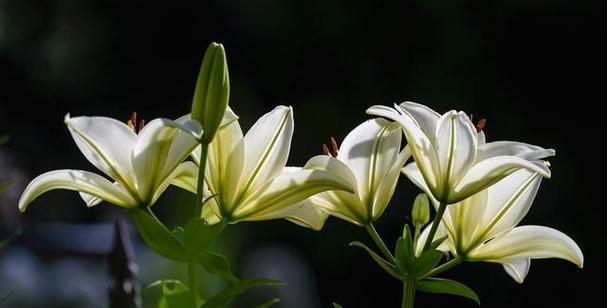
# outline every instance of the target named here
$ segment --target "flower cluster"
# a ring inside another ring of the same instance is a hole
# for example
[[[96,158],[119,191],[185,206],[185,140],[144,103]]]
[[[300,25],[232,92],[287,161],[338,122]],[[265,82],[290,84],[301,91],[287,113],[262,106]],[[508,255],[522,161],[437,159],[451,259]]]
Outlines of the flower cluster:
[[[562,232],[544,226],[517,226],[529,210],[543,179],[551,176],[547,158],[555,154],[554,150],[512,141],[487,142],[483,131],[484,119],[475,126],[471,116],[453,110],[440,114],[423,105],[407,102],[391,107],[373,106],[366,111],[375,117],[355,127],[344,139],[340,148],[333,138],[330,151],[325,145],[325,154],[312,157],[303,167],[287,166],[294,124],[292,107],[279,106],[261,117],[245,134],[236,116],[227,105],[229,90],[224,53],[212,51],[207,61],[224,61],[224,65],[202,64],[192,113],[175,120],[157,119],[138,126],[134,118],[128,124],[106,117],[66,117],[65,122],[80,152],[106,176],[82,170],[57,170],[41,174],[28,185],[19,202],[19,210],[24,211],[33,200],[51,189],[77,190],[88,207],[104,201],[129,209],[150,209],[170,184],[198,194],[199,218],[207,225],[225,225],[240,222],[283,218],[319,231],[329,215],[368,229],[382,252],[382,257],[363,245],[389,273],[423,291],[435,285],[466,297],[467,291],[452,291],[457,286],[431,277],[463,261],[481,261],[501,263],[509,275],[521,283],[527,274],[531,259],[555,257],[583,266],[583,255],[576,243]],[[376,232],[373,223],[380,218],[392,198],[401,173],[426,194],[417,198],[413,211],[414,236],[406,229],[393,255]],[[453,259],[435,268],[443,254],[438,251],[453,255]],[[209,87],[221,89],[206,96],[197,90]],[[434,220],[430,224],[429,199],[436,209]]]

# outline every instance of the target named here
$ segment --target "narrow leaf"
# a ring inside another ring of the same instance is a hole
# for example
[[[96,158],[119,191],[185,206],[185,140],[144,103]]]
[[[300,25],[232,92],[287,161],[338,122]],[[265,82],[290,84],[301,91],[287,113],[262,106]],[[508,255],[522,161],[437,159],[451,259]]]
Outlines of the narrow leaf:
[[[229,262],[227,258],[223,255],[217,253],[209,252],[204,252],[198,256],[198,262],[210,273],[218,276],[226,280],[232,284],[237,284],[240,280],[234,276],[231,271],[231,267]]]
[[[456,295],[468,298],[475,301],[476,303],[480,305],[480,301],[478,296],[473,290],[461,283],[453,280],[438,278],[428,278],[418,282],[417,289],[424,292],[431,293],[447,294]]]
[[[349,244],[349,246],[354,246],[359,247],[367,251],[367,252],[377,264],[385,270],[391,275],[400,280],[404,279],[402,275],[398,270],[395,265],[387,261],[380,256],[371,249],[364,244],[358,241],[354,241]]]
[[[212,297],[207,300],[200,308],[213,308],[224,307],[232,301],[236,297],[242,293],[250,288],[259,286],[268,285],[276,286],[279,285],[285,285],[281,282],[276,280],[261,278],[251,279],[242,281],[231,286]]]
[[[198,218],[191,221],[186,225],[182,234],[181,235],[186,249],[192,261],[195,261],[198,256],[203,252],[209,249],[214,244],[222,229],[223,229],[220,224],[209,226],[202,218]]]
[[[415,260],[413,254],[407,246],[406,241],[402,237],[397,240],[395,252],[395,256],[398,268],[405,273],[409,273],[413,262]]]
[[[339,304],[334,302],[333,304],[333,308],[344,308]]]
[[[447,239],[448,235],[445,235],[437,239],[432,242],[429,248],[430,250],[435,249],[436,249]]]
[[[187,261],[187,256],[185,248],[179,239],[159,221],[151,215],[140,209],[137,208],[128,210],[127,211],[133,219],[140,234],[147,246],[157,253],[169,259],[177,261]]]

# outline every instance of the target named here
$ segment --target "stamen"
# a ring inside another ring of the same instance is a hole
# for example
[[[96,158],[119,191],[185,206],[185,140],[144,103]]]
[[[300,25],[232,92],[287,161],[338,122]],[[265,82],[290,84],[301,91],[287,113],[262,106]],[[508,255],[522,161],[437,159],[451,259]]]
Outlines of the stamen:
[[[480,119],[476,126],[477,133],[480,133],[483,129],[484,128],[486,123],[486,119],[482,118],[483,119]]]
[[[336,157],[338,156],[339,152],[339,148],[337,143],[334,137],[330,137],[330,142],[332,150],[333,156]]]
[[[469,116],[470,121],[473,122],[474,122],[474,114],[472,113],[470,113]]]
[[[326,144],[322,144],[322,153],[325,155],[332,156],[329,150],[329,149]]]
[[[143,119],[141,119],[138,124],[137,133],[142,131],[145,125],[145,120]]]
[[[137,113],[135,112],[133,112],[130,117],[127,121],[127,126],[130,128],[134,131],[135,131],[137,120]]]

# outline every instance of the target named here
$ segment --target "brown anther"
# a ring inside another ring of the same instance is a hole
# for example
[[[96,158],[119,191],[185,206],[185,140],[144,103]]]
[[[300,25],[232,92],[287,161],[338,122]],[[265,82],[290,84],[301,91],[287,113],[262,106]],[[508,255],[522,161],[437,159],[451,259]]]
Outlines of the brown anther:
[[[483,129],[484,128],[486,123],[486,119],[482,118],[483,119],[480,119],[476,126],[477,133],[480,133]]]
[[[331,156],[331,154],[329,150],[329,149],[326,144],[322,144],[322,153],[325,155]]]
[[[474,114],[472,113],[470,113],[469,116],[470,121],[473,122],[474,122]]]
[[[330,142],[332,150],[332,153],[334,157],[338,156],[339,152],[339,148],[337,143],[334,137],[330,137]]]
[[[133,112],[130,117],[127,121],[128,128],[129,126],[134,132],[136,127],[137,121],[137,113],[135,112]]]
[[[138,124],[137,131],[137,132],[141,132],[143,129],[145,125],[145,120],[143,119],[141,119]]]

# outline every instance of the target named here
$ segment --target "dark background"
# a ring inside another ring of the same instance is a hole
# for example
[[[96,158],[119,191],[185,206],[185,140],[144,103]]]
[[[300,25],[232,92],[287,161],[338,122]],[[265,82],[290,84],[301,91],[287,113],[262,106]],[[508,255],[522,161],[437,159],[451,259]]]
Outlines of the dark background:
[[[17,214],[17,198],[29,180],[42,172],[63,168],[95,169],[81,156],[62,122],[64,115],[104,115],[126,120],[133,110],[147,119],[162,117],[175,118],[188,112],[196,76],[205,47],[212,41],[223,42],[228,54],[232,89],[230,105],[240,117],[244,130],[278,103],[294,106],[296,127],[290,159],[291,165],[303,165],[331,135],[341,140],[351,129],[369,117],[364,112],[368,106],[410,100],[423,103],[441,112],[456,108],[489,119],[485,131],[489,140],[518,140],[556,149],[558,155],[551,159],[553,177],[542,185],[535,203],[522,224],[548,225],[566,233],[578,243],[586,257],[583,271],[563,260],[535,260],[524,285],[517,285],[498,264],[465,264],[448,273],[476,290],[484,307],[561,307],[602,298],[602,282],[591,282],[604,274],[603,256],[604,237],[602,175],[604,151],[599,147],[604,131],[603,107],[607,1],[514,0],[508,1],[277,1],[201,1],[189,6],[178,1],[164,2],[49,0],[0,0],[0,134],[10,134],[11,141],[0,149],[0,180],[13,182],[12,189],[1,197],[0,221],[5,231],[23,225],[25,235],[1,254],[26,253],[43,268],[76,258],[102,265],[100,254],[109,240],[107,234],[93,254],[53,247],[54,243],[36,242],[34,230],[55,222],[70,225],[110,223],[122,214],[119,208],[105,204],[87,210],[74,192],[56,191],[43,196],[23,215]],[[226,248],[240,275],[258,274],[285,279],[291,286],[280,292],[286,307],[327,306],[334,301],[346,307],[396,307],[400,304],[401,285],[378,268],[363,252],[346,246],[352,240],[369,241],[364,230],[331,217],[322,232],[314,232],[283,221],[244,223],[232,227],[225,236]],[[417,190],[402,178],[391,204],[378,223],[379,230],[391,243],[399,234]],[[173,189],[155,207],[171,227],[182,222],[191,197]],[[55,294],[46,304],[27,303],[28,294],[36,294],[29,284],[19,284],[14,298],[32,306],[82,306],[82,302]],[[418,294],[417,306],[475,307],[473,302],[455,297]],[[79,286],[105,300],[103,277],[93,275]],[[36,289],[60,287],[80,271],[69,267],[55,281],[38,283]],[[6,261],[23,259],[5,257],[0,277],[18,266]],[[68,232],[65,242],[79,237]],[[158,269],[141,266],[144,273]],[[9,287],[0,282],[0,291]]]

